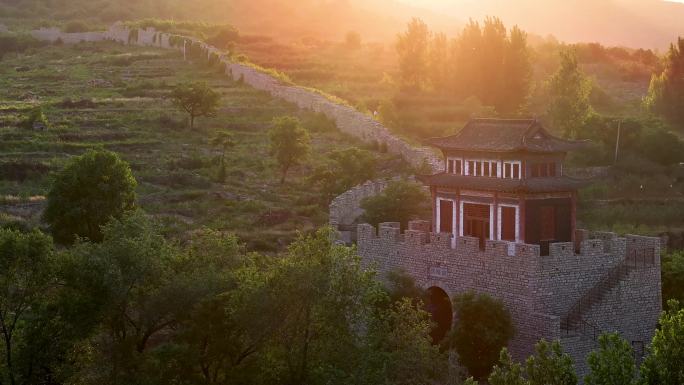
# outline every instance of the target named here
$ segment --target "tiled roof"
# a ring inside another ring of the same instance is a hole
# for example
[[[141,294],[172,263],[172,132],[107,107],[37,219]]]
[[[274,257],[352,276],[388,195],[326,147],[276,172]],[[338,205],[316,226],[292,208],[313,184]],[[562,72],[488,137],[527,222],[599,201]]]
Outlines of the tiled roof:
[[[576,179],[565,176],[557,177],[534,178],[524,179],[512,179],[485,177],[464,176],[446,173],[435,174],[437,175],[425,176],[420,176],[417,178],[427,185],[432,186],[451,187],[490,191],[511,192],[533,192],[537,193],[546,192],[562,192],[573,191],[586,186],[592,182],[590,180]]]
[[[535,119],[473,119],[460,132],[455,135],[442,138],[431,138],[426,143],[445,150],[481,151],[500,152],[525,151],[546,153],[559,152],[566,152],[587,146],[588,141],[571,141],[555,137],[545,130],[539,121]]]

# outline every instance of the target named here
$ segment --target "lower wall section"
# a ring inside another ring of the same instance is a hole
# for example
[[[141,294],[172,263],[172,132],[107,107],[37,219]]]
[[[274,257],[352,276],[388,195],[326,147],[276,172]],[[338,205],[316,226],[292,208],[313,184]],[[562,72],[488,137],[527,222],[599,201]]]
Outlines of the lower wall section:
[[[358,226],[358,250],[365,268],[375,269],[383,280],[392,270],[402,270],[412,276],[418,286],[427,289],[434,287],[442,288],[451,298],[468,291],[487,294],[502,300],[511,314],[516,333],[508,348],[516,360],[522,361],[534,352],[534,345],[542,338],[549,341],[561,340],[564,348],[573,357],[580,377],[586,373],[586,357],[596,346],[598,337],[601,333],[618,331],[627,341],[638,347],[646,346],[652,338],[661,310],[660,258],[657,238],[630,236],[619,238],[615,234],[601,233],[595,235],[598,239],[586,239],[579,244],[580,253],[576,255],[573,243],[551,244],[549,256],[540,256],[539,246],[491,241],[481,251],[478,239],[469,237],[454,237],[450,234],[425,232],[431,227],[428,222],[416,221],[409,224],[409,230],[401,234],[397,223],[382,223],[377,232],[372,226],[364,224]],[[612,277],[616,267],[634,261],[639,264],[633,265],[609,285],[605,285],[606,277]],[[572,313],[579,297],[592,292],[592,301],[578,313]],[[562,321],[573,314],[579,315],[579,320],[563,327]],[[514,246],[514,253],[509,253],[509,246]]]

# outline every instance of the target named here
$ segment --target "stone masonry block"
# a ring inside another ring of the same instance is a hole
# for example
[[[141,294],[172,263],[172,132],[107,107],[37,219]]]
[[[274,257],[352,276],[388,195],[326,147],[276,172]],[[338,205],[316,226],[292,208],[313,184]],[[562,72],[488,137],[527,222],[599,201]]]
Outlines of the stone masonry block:
[[[407,230],[404,235],[404,239],[407,245],[415,246],[419,246],[424,245],[427,241],[427,233],[417,230]]]
[[[527,258],[540,257],[540,245],[521,244],[517,243],[519,244],[515,244],[515,256],[520,257]]]
[[[604,253],[604,248],[602,240],[594,239],[590,239],[581,242],[580,247],[580,254],[588,256],[595,256],[600,255]]]
[[[430,243],[434,246],[441,249],[446,249],[451,248],[451,244],[452,234],[448,233],[430,233]]]
[[[554,243],[549,246],[549,257],[562,257],[564,258],[571,257],[574,255],[574,246],[572,242],[565,242],[563,243]]]
[[[456,250],[461,253],[477,253],[480,251],[479,240],[478,238],[466,236],[461,237],[456,237]]]
[[[421,231],[426,233],[430,233],[431,225],[430,221],[420,220],[413,220],[415,221],[410,221],[408,224],[408,229],[411,230],[416,230]]]
[[[375,227],[369,224],[359,224],[357,227],[357,238],[359,242],[369,240],[375,238],[376,238],[376,231]]]
[[[508,243],[504,241],[499,241],[487,240],[485,244],[485,255],[489,257],[504,257],[508,256]]]
[[[381,225],[379,232],[379,236],[383,241],[392,242],[398,242],[400,238],[400,227],[384,226]]]

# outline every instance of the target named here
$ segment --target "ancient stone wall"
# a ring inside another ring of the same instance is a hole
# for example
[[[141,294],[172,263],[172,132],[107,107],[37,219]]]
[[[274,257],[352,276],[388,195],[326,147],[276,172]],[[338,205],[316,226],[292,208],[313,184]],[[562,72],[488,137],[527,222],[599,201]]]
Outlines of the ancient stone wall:
[[[415,147],[390,133],[388,129],[368,115],[362,113],[347,105],[337,103],[323,95],[311,90],[283,83],[278,79],[249,65],[231,62],[228,57],[219,50],[196,39],[158,32],[152,28],[132,30],[120,23],[111,26],[106,32],[66,33],[55,28],[35,30],[31,34],[37,39],[54,42],[60,40],[66,44],[108,40],[120,43],[180,50],[185,54],[191,44],[199,47],[208,59],[213,58],[225,66],[227,75],[237,81],[241,81],[257,89],[265,91],[276,97],[292,103],[301,108],[323,114],[334,122],[340,131],[357,138],[366,143],[386,146],[388,152],[401,156],[414,167],[419,168],[425,165],[435,172],[442,169],[444,163],[427,147]],[[340,225],[351,225],[362,213],[360,203],[362,199],[382,192],[387,185],[387,181],[375,181],[358,186],[336,198],[330,206],[330,223],[336,228]],[[342,230],[342,240],[348,241],[354,236],[347,230]]]
[[[299,107],[321,113],[335,122],[339,130],[360,139],[366,143],[386,145],[388,152],[399,155],[415,167],[420,167],[426,164],[434,170],[439,170],[442,166],[442,162],[429,148],[415,147],[403,140],[391,134],[387,128],[369,116],[360,112],[349,106],[337,103],[323,95],[311,90],[292,85],[284,84],[280,80],[249,65],[231,62],[227,56],[214,47],[193,38],[174,36],[183,40],[183,43],[178,45],[172,44],[173,35],[156,31],[152,28],[132,30],[120,23],[110,27],[106,32],[66,33],[55,28],[35,30],[31,34],[37,39],[54,42],[60,40],[66,44],[109,40],[127,44],[157,47],[185,51],[188,43],[198,46],[209,58],[213,56],[226,66],[226,74],[257,89],[265,91],[274,96],[295,104]]]
[[[541,256],[538,245],[514,244],[512,248],[508,242],[487,241],[484,250],[480,250],[478,239],[469,237],[454,237],[450,234],[427,233],[429,222],[411,222],[408,230],[401,234],[397,223],[383,223],[377,231],[373,226],[363,224],[358,226],[358,250],[365,266],[377,269],[381,278],[393,270],[401,269],[409,273],[418,285],[426,289],[435,286],[442,288],[451,297],[466,291],[486,293],[503,301],[511,313],[517,334],[509,347],[514,356],[521,360],[533,353],[534,344],[541,338],[549,340],[562,339],[564,347],[575,358],[579,374],[586,372],[585,356],[595,347],[598,334],[617,330],[630,341],[650,342],[660,311],[660,264],[658,238],[631,236],[621,238],[611,233],[596,233],[580,243],[578,253],[572,243],[551,244],[549,256]],[[595,303],[583,310],[578,328],[563,328],[561,323],[581,296],[591,290],[618,266],[634,255],[649,256],[649,252],[655,253],[648,260],[629,269],[615,286],[598,294]]]

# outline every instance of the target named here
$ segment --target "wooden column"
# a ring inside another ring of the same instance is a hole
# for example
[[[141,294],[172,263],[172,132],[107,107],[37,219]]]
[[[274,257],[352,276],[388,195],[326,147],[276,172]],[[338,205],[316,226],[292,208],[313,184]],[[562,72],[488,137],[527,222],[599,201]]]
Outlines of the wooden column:
[[[432,221],[431,225],[432,227],[432,231],[435,232],[437,231],[437,215],[439,215],[437,212],[437,200],[436,187],[431,185],[430,189],[432,198]]]
[[[526,231],[525,228],[526,216],[526,212],[525,195],[521,194],[519,199],[520,213],[520,217],[519,228],[521,241],[524,243],[527,243]]]
[[[571,195],[571,239],[574,244],[576,236],[576,234],[575,236],[576,228],[576,222],[577,200],[577,192],[572,192]]]
[[[456,220],[454,224],[455,233],[458,237],[460,235],[462,230],[461,229],[462,224],[460,218],[461,214],[460,209],[460,204],[461,200],[460,195],[460,189],[456,189],[456,199],[455,204],[456,216]]]
[[[490,239],[495,240],[499,240],[499,239],[498,235],[500,231],[498,223],[499,223],[498,218],[498,204],[499,206],[498,197],[498,192],[495,192],[494,194],[492,210],[493,210],[493,216],[492,214],[493,222],[493,234],[490,234]]]

